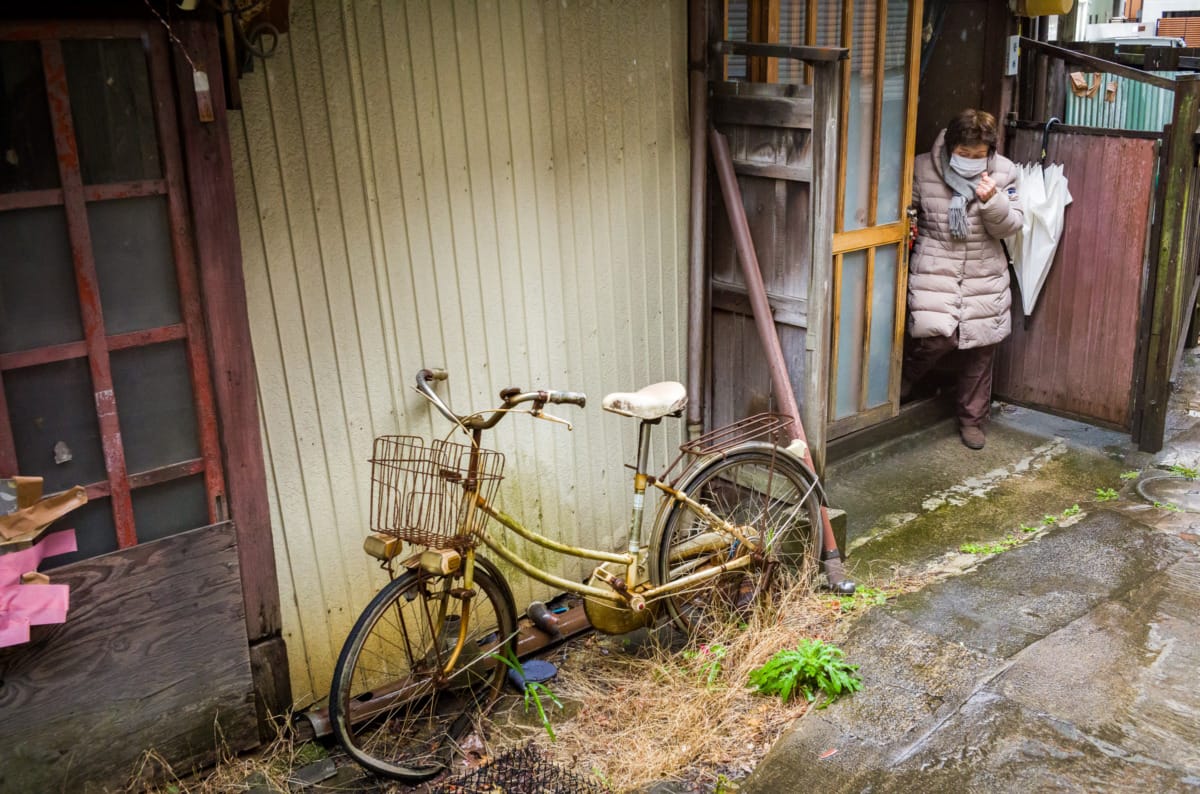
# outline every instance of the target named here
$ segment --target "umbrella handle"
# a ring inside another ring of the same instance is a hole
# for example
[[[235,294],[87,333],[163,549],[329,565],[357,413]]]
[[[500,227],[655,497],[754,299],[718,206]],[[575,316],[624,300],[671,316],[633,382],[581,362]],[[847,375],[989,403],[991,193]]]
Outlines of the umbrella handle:
[[[1060,119],[1056,117],[1052,117],[1046,124],[1044,128],[1042,137],[1039,163],[1044,167],[1047,154],[1048,138],[1051,126],[1057,123],[1061,123]]]

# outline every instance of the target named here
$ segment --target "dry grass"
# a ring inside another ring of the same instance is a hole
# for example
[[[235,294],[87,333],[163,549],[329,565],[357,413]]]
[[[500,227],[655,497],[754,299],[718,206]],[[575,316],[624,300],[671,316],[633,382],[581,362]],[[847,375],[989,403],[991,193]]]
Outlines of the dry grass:
[[[662,629],[636,648],[626,647],[627,639],[593,634],[559,647],[552,656],[560,671],[548,687],[567,707],[560,713],[545,700],[558,740],[552,743],[538,721],[523,715],[520,698],[510,698],[494,711],[481,733],[489,738],[486,749],[478,736],[466,740],[474,755],[486,758],[533,740],[549,761],[599,782],[613,791],[631,791],[665,779],[679,781],[698,791],[713,791],[721,780],[734,781],[748,775],[781,733],[809,707],[803,700],[790,704],[755,694],[746,685],[750,671],[766,662],[777,650],[796,646],[805,637],[837,642],[849,619],[878,600],[873,594],[896,595],[918,589],[935,577],[923,574],[867,583],[851,601],[814,593],[802,586],[791,587],[769,604],[760,605],[743,626],[732,626],[702,646],[673,646],[673,633]],[[283,730],[268,747],[240,757],[223,750],[217,767],[197,777],[173,768],[151,750],[124,791],[158,794],[220,794],[248,790],[249,778],[286,792],[292,771],[331,753],[316,743],[297,744]],[[412,791],[405,787],[380,781],[382,791]]]
[[[810,707],[802,700],[788,704],[755,694],[747,685],[749,673],[781,649],[794,648],[804,637],[836,641],[847,618],[869,604],[866,597],[845,603],[833,596],[814,594],[803,586],[791,587],[773,603],[761,606],[743,627],[732,626],[700,647],[671,648],[666,634],[654,637],[635,653],[622,652],[619,639],[593,635],[558,652],[559,673],[550,688],[574,713],[567,718],[558,713],[550,715],[558,740],[552,743],[540,724],[513,717],[522,710],[520,701],[496,712],[490,731],[496,753],[533,739],[550,760],[583,774],[589,773],[614,791],[631,791],[665,779],[691,784],[698,790],[712,791],[720,780],[736,780],[748,774],[787,726]],[[887,584],[887,595],[919,588],[925,579],[912,577]]]

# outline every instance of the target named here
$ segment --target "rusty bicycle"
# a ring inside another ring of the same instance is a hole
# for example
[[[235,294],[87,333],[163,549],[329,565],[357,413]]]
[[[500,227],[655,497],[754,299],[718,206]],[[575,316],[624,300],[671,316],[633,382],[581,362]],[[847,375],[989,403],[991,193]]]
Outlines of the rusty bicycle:
[[[515,653],[517,614],[511,590],[499,567],[477,552],[483,545],[512,568],[559,590],[582,597],[589,622],[599,631],[618,634],[660,622],[701,637],[717,623],[743,619],[747,610],[781,584],[785,568],[811,579],[819,567],[822,487],[795,447],[785,446],[790,418],[762,413],[683,443],[677,458],[658,476],[649,473],[650,432],[663,418],[680,416],[688,400],[682,384],[660,382],[635,392],[609,394],[602,408],[639,421],[627,550],[617,552],[574,547],[539,534],[496,506],[494,499],[503,474],[504,456],[481,445],[483,432],[513,413],[568,424],[544,411],[547,405],[586,406],[584,394],[549,390],[504,389],[499,407],[465,415],[454,413],[432,386],[448,377],[444,370],[424,369],[417,374],[417,389],[439,413],[471,437],[469,443],[391,435],[376,439],[372,455],[371,530],[364,547],[388,570],[390,579],[359,616],[337,659],[328,704],[333,731],[352,758],[377,773],[411,782],[431,778],[447,767],[461,737],[496,697],[508,669],[497,656]],[[538,567],[507,546],[491,529],[495,524],[548,551],[598,563],[586,583],[569,580]],[[643,539],[646,490],[652,488],[662,495],[648,540]]]

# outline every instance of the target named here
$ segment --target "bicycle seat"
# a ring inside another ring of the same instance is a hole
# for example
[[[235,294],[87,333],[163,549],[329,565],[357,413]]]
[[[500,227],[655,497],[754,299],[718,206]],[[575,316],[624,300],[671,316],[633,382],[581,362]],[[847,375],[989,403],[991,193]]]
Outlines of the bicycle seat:
[[[677,415],[687,406],[687,395],[685,387],[678,382],[660,382],[630,393],[618,392],[605,396],[602,403],[604,410],[623,415],[650,421],[670,415]]]

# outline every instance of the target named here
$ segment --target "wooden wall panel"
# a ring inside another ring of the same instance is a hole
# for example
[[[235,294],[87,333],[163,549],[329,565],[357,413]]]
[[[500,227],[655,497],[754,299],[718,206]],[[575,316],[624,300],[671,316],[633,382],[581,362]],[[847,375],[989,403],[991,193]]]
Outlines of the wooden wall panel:
[[[592,401],[587,409],[559,408],[577,429],[510,418],[489,437],[509,457],[503,500],[509,510],[542,520],[549,535],[608,548],[621,544],[628,515],[626,462],[635,454],[634,423],[599,410],[602,395],[666,379],[685,381],[687,148],[685,5],[681,0],[340,2],[305,0],[292,4],[291,27],[275,57],[242,78],[243,111],[231,119],[239,211],[282,600],[294,693],[299,706],[323,697],[337,652],[355,616],[382,581],[376,566],[359,550],[367,515],[370,439],[385,432],[448,433],[409,386],[421,365],[444,366],[451,372],[446,393],[459,411],[493,405],[505,385],[585,390]],[[661,426],[655,453],[664,459],[683,429],[672,421]],[[516,578],[518,603],[547,594]],[[557,571],[582,576],[582,564]]]
[[[65,624],[32,628],[31,643],[0,649],[0,792],[96,791],[122,789],[133,776],[144,753],[152,749],[171,761],[178,776],[215,761],[218,748],[235,752],[254,746],[258,740],[235,531],[231,522],[199,529],[52,570],[52,581],[70,585],[70,610]]]
[[[994,391],[997,397],[1124,429],[1130,429],[1133,382],[1149,213],[1157,158],[1157,141],[1148,138],[1056,133],[1050,136],[1047,163],[1062,163],[1074,202],[1067,207],[1062,238],[1032,317],[1026,325],[1018,294],[1014,292],[1013,333],[997,353]],[[1019,162],[1035,161],[1040,149],[1041,131],[1020,130],[1010,136],[1010,157]]]

